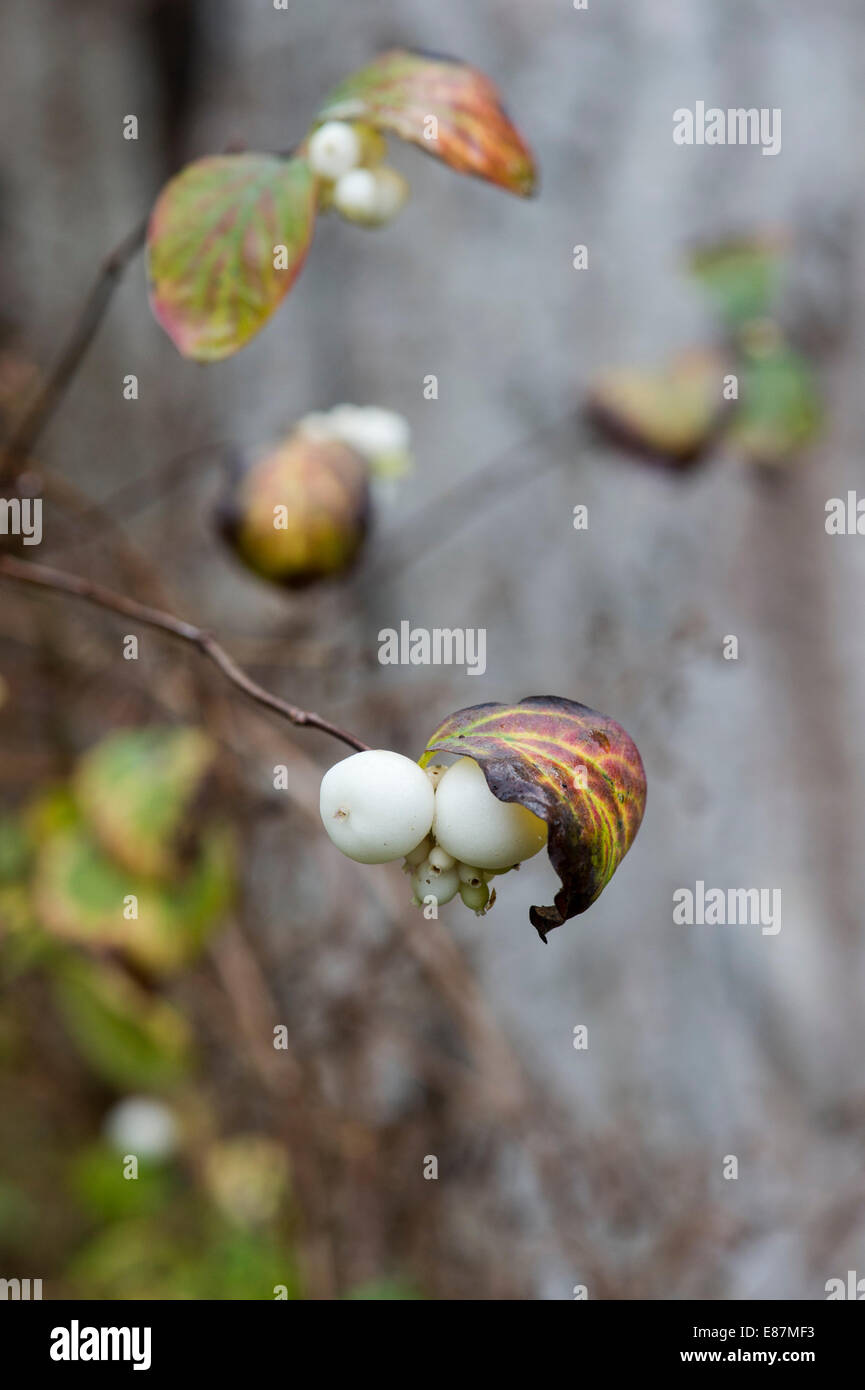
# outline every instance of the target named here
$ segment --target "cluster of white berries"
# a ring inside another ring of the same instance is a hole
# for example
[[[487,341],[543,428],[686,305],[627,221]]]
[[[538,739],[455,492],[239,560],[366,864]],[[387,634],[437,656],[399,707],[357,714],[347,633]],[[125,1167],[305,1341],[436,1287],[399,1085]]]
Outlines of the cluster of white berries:
[[[416,905],[445,904],[459,894],[464,904],[481,916],[491,904],[490,879],[513,868],[542,850],[548,836],[546,823],[520,804],[500,802],[490,790],[480,766],[468,756],[449,766],[435,764],[424,771],[408,757],[386,750],[368,750],[351,756],[331,767],[322,780],[320,803],[321,818],[333,843],[347,856],[367,865],[404,858]]]
[[[367,226],[378,226],[390,221],[400,210],[408,196],[408,184],[400,174],[382,163],[387,145],[380,133],[365,124],[329,120],[317,128],[310,138],[308,146],[308,160],[313,171],[323,183],[323,206],[332,206],[347,220]]]

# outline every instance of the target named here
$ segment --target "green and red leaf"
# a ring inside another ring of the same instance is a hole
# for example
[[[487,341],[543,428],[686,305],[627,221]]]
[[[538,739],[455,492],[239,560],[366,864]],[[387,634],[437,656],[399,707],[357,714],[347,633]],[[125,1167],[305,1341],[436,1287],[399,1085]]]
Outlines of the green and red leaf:
[[[562,884],[552,907],[531,907],[530,919],[544,942],[549,931],[584,911],[597,899],[633,842],[643,816],[646,794],[645,774],[639,751],[619,723],[581,704],[554,696],[533,696],[510,706],[493,702],[459,710],[444,721],[431,737],[420,763],[425,766],[435,751],[473,758],[480,765],[491,791],[501,801],[519,803],[548,823],[548,856]]]
[[[504,110],[496,87],[482,72],[453,59],[394,49],[379,56],[373,63],[346,78],[330,95],[316,120],[359,120],[404,139],[439,157],[458,172],[482,178],[506,190],[522,196],[532,195],[536,183],[533,156]],[[437,138],[429,137],[428,117],[437,118]]]
[[[201,361],[215,361],[235,353],[259,331],[291,288],[302,266],[313,232],[317,199],[315,179],[305,160],[249,153],[206,157],[186,167],[164,187],[152,212],[147,239],[153,313],[183,355]],[[276,247],[285,247],[285,254],[277,256]]]

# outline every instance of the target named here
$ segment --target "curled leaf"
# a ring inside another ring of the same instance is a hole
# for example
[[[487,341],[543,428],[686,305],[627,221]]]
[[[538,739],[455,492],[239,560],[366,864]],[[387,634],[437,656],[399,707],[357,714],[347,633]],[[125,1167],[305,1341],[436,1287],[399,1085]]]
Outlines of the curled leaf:
[[[613,720],[581,704],[554,696],[533,696],[510,706],[492,702],[457,711],[443,722],[431,737],[420,763],[425,767],[435,751],[474,758],[483,771],[489,788],[500,801],[519,803],[548,823],[548,856],[562,883],[553,906],[531,907],[529,918],[544,942],[549,931],[584,911],[597,899],[633,842],[643,816],[646,793],[645,773],[638,749],[623,728]]]
[[[346,78],[330,95],[316,120],[359,120],[413,143],[436,156],[458,172],[480,177],[512,193],[528,197],[535,189],[535,169],[532,155],[504,110],[496,87],[483,73],[457,60],[394,48],[379,56],[373,63]]]
[[[305,160],[250,153],[207,157],[187,166],[163,188],[151,216],[147,239],[153,313],[183,355],[203,362],[231,356],[259,331],[291,288],[302,266],[312,236],[316,206],[316,181]]]
[[[723,362],[714,352],[694,350],[674,359],[664,371],[654,372],[633,368],[613,368],[599,374],[592,385],[587,402],[588,414],[603,431],[626,447],[655,459],[681,466],[696,461],[710,443],[723,412]]]

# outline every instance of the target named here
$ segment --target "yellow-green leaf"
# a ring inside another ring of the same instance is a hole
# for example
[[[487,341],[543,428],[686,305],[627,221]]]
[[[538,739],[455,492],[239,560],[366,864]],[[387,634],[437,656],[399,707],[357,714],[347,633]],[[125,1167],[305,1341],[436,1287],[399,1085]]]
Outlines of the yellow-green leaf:
[[[135,878],[106,856],[82,829],[59,832],[45,842],[39,852],[34,875],[33,898],[41,923],[52,935],[87,946],[116,950],[151,972],[162,974],[178,970],[197,955],[208,929],[216,925],[231,899],[234,876],[234,849],[226,832],[212,829],[204,840],[197,859],[177,883],[166,884]]]
[[[654,372],[637,368],[613,368],[600,373],[591,386],[587,403],[588,413],[597,425],[623,446],[655,459],[683,466],[699,458],[711,441],[723,412],[723,363],[715,353],[693,350],[674,359],[666,370]]]
[[[73,1039],[92,1067],[109,1082],[123,1089],[157,1089],[175,1084],[188,1071],[192,1049],[191,1035],[183,1016],[167,1001],[144,990],[118,968],[70,955],[56,971],[54,984],[59,1006]]]
[[[123,868],[136,875],[166,879],[176,874],[184,856],[190,810],[215,757],[215,749],[203,731],[192,727],[151,727],[118,730],[108,735],[81,757],[73,777],[74,796],[87,824],[104,850]]]

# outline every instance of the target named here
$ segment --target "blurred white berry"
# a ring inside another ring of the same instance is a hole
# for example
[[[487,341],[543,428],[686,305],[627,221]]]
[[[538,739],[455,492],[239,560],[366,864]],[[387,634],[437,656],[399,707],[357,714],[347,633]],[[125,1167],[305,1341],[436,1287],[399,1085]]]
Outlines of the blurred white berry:
[[[542,849],[547,839],[547,824],[520,804],[500,802],[490,790],[480,766],[467,756],[449,767],[439,783],[435,793],[434,839],[450,854],[462,863],[489,870],[501,870],[531,857]]]
[[[308,148],[308,160],[313,172],[322,178],[332,181],[338,180],[356,168],[361,160],[363,150],[361,138],[352,125],[338,121],[328,121],[318,128],[310,138]]]
[[[376,406],[361,407],[345,404],[336,407],[328,414],[331,432],[350,447],[372,460],[382,456],[401,455],[407,453],[411,443],[411,431],[407,420],[398,413]]]
[[[390,221],[398,213],[408,196],[408,182],[395,170],[383,166],[372,169],[353,168],[338,179],[333,190],[333,205],[348,220],[365,226],[378,226]]]
[[[320,813],[327,833],[338,849],[357,862],[372,864],[402,858],[412,852],[429,833],[435,807],[435,794],[429,781],[416,762],[398,753],[386,750],[367,750],[350,756],[329,769],[321,782]]]
[[[373,171],[376,182],[376,205],[379,218],[386,222],[395,217],[407,200],[410,191],[408,181],[395,170],[386,166],[380,166]]]
[[[425,769],[427,775],[430,779],[435,788],[447,769],[447,764],[438,763],[429,765]]]
[[[425,898],[433,897],[440,907],[455,898],[460,886],[455,868],[442,872],[431,868],[429,863],[424,863],[412,878],[412,886],[415,897],[422,904]]]
[[[119,1102],[108,1112],[103,1123],[103,1131],[108,1142],[120,1153],[134,1155],[139,1158],[159,1160],[168,1157],[176,1148],[178,1137],[177,1123],[174,1114],[163,1102],[149,1097],[132,1095]]]

